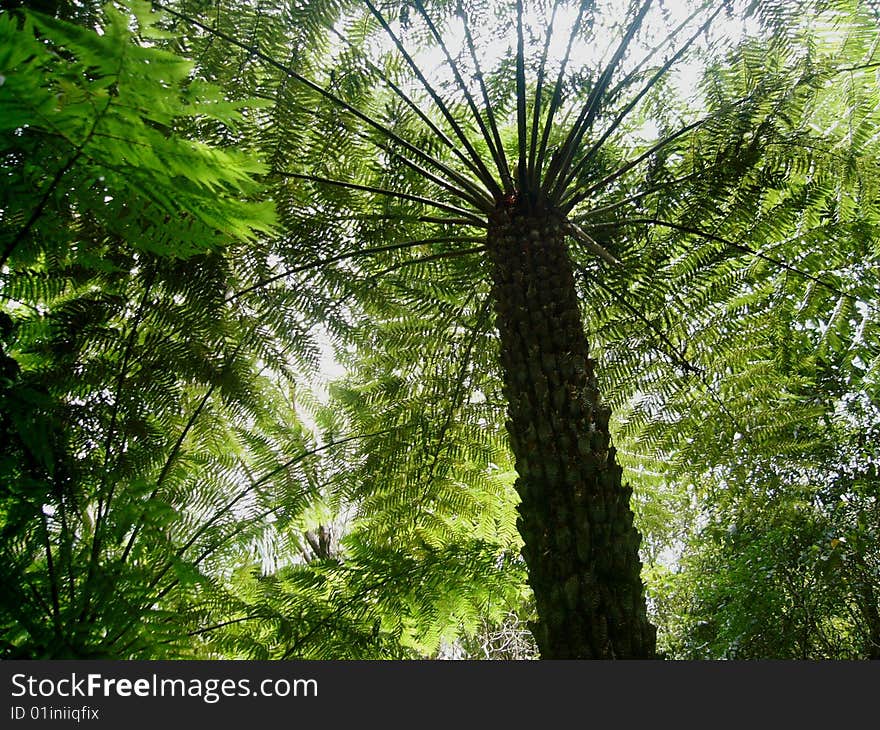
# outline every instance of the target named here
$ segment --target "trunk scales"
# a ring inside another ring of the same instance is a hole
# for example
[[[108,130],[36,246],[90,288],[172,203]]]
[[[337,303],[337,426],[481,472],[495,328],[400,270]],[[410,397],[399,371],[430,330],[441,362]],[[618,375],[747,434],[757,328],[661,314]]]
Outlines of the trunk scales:
[[[516,487],[520,497],[518,527],[524,542],[523,552],[537,604],[538,620],[532,627],[542,659],[654,658],[656,631],[647,618],[638,551],[640,540],[629,504],[631,489],[621,483],[622,469],[617,463],[608,430],[609,411],[601,405],[578,304],[572,267],[564,241],[563,220],[553,209],[533,208],[512,196],[501,202],[490,217],[487,242],[493,273],[493,293],[509,417],[507,425],[518,473]]]

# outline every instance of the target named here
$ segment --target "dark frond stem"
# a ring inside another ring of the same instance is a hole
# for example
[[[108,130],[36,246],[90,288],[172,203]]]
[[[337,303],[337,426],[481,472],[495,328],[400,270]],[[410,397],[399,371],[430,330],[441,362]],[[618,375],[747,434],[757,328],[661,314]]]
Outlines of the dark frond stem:
[[[404,223],[423,223],[456,226],[466,226],[485,229],[488,223],[483,220],[476,222],[468,218],[448,218],[437,216],[411,215],[392,213],[373,214],[369,213],[355,215],[345,215],[325,216],[317,219],[327,222],[352,221],[364,222],[369,221],[392,221]]]
[[[667,60],[638,93],[623,109],[608,127],[598,140],[594,143],[577,164],[573,166],[563,180],[561,186],[563,190],[568,187],[580,171],[594,156],[601,148],[605,142],[619,127],[622,122],[641,100],[668,71],[674,63],[680,59],[698,37],[708,29],[716,17],[723,9],[724,5],[719,5],[717,9],[674,55]]]
[[[485,245],[454,251],[443,252],[407,260],[399,262],[371,275],[365,279],[365,283],[373,283],[380,279],[387,274],[405,267],[434,261],[460,257],[477,254],[485,251]],[[485,240],[483,239],[457,239],[460,240]]]
[[[517,183],[521,192],[528,191],[527,158],[527,141],[526,90],[523,21],[523,0],[516,0],[517,47],[516,54],[516,90],[518,149]]]
[[[228,620],[186,633],[185,636],[189,638],[206,634],[229,626],[263,618],[266,616],[258,615],[251,615]],[[125,657],[125,652],[135,643],[136,637],[119,650],[119,654]],[[176,643],[178,641],[177,637],[156,642],[159,645],[167,645]],[[143,647],[134,651],[136,655],[144,653],[142,652],[150,651],[150,647]]]
[[[144,290],[131,324],[117,378],[114,391],[114,401],[104,445],[104,455],[97,501],[93,534],[89,562],[84,582],[82,616],[87,615],[91,598],[91,587],[98,564],[101,550],[103,521],[108,513],[115,489],[115,484],[111,485],[105,501],[105,492],[107,488],[110,471],[110,461],[122,397],[122,391],[128,372],[129,363],[137,340],[138,329],[147,311],[147,306],[157,274],[157,267],[151,267],[143,284]]]
[[[569,220],[565,220],[562,224],[563,231],[585,246],[589,251],[600,258],[607,263],[613,266],[622,266],[622,263],[606,249],[597,242],[575,223]]]
[[[643,162],[660,150],[691,131],[714,119],[719,114],[711,114],[683,127],[672,134],[659,141],[643,153],[597,182],[580,192],[573,193],[560,204],[560,209],[566,213],[570,212],[574,206],[586,199],[595,192],[606,187]],[[744,103],[743,99],[738,103]]]
[[[210,385],[179,435],[162,467],[153,489],[148,496],[145,505],[156,497],[174,462],[181,448],[186,437],[203,411],[216,388],[217,382]],[[134,527],[121,556],[120,563],[124,563],[127,559],[143,524],[142,520],[146,514],[146,508],[144,508]],[[253,331],[256,326],[256,323],[241,339],[232,355],[233,361],[243,345],[245,340]]]
[[[459,87],[462,91],[469,107],[498,169],[499,174],[503,179],[504,162],[501,155],[494,142],[493,137],[486,125],[473,97],[463,79],[456,63],[452,57],[440,33],[427,13],[421,0],[414,0],[415,5],[441,49]]]
[[[38,203],[25,223],[15,236],[6,246],[0,256],[0,271],[8,259],[41,216],[61,180],[70,170],[82,155],[83,148],[76,149],[69,159],[56,173],[53,178],[47,186]]]
[[[541,59],[537,75],[535,101],[533,107],[532,122],[530,134],[528,161],[528,176],[530,189],[537,190],[539,181],[536,166],[538,138],[538,132],[540,125],[540,116],[543,93],[543,86],[546,66],[553,29],[555,19],[561,0],[554,0],[550,18],[547,25]]]
[[[284,508],[283,503],[265,510],[252,521],[242,521],[238,523],[233,531],[223,536],[202,551],[192,562],[192,566],[198,566],[212,554],[246,530],[250,525],[262,523],[267,518]],[[156,598],[163,598],[179,582],[175,579],[172,584],[168,586],[158,594]],[[298,497],[306,496],[310,490],[306,489],[289,496]],[[162,573],[163,576],[172,565],[168,564]],[[195,540],[188,543],[187,547],[191,547]],[[182,551],[177,552],[178,557],[182,556]],[[158,585],[158,579],[153,586]]]
[[[63,627],[61,619],[57,574],[55,569],[46,516],[41,508],[39,512],[40,516],[44,543],[44,548],[47,564],[47,570],[49,579],[50,595],[52,603],[52,609],[51,614],[56,636],[60,639],[63,634]]]
[[[753,444],[754,442],[750,431],[738,421],[719,394],[714,386],[702,375],[698,376],[701,384],[712,400],[718,407],[720,411],[727,419],[736,430],[736,432],[742,435],[746,442]]]
[[[406,267],[443,259],[454,258],[477,254],[485,251],[487,247],[481,246],[455,251],[444,252],[402,261],[366,277],[360,284],[371,285],[378,281],[384,276],[392,272]],[[344,296],[337,299],[332,304],[331,314],[336,316],[352,297],[357,295],[357,290],[353,290]]]
[[[288,469],[300,461],[320,453],[351,442],[367,439],[392,433],[401,427],[397,426],[367,433],[351,436],[312,448],[302,452],[265,474],[246,488],[216,513],[208,522],[201,525],[199,529],[176,553],[176,557],[181,557],[212,524],[224,514],[228,513],[237,503],[255,489],[261,486],[280,473]],[[233,535],[225,537],[218,543],[203,551],[192,564],[198,565],[225,542],[233,537],[241,531],[241,526]],[[307,494],[308,488],[300,492],[297,496],[303,496]],[[170,563],[163,572],[163,574],[171,567]],[[155,587],[157,580],[150,586]],[[167,591],[162,593],[160,597],[164,596]]]
[[[436,467],[445,444],[446,437],[452,424],[454,412],[461,406],[465,391],[465,383],[470,365],[473,349],[477,339],[484,331],[492,301],[490,297],[486,297],[479,311],[459,367],[454,387],[446,413],[446,417],[436,437],[436,447],[431,457],[431,461],[427,468],[427,475],[423,478],[424,485],[420,498],[414,503],[413,508],[420,508],[429,495],[429,489],[434,480]],[[466,309],[470,302],[470,298],[461,309]]]
[[[480,172],[469,157],[429,117],[412,98],[408,95],[375,64],[364,55],[362,59],[370,70],[374,73],[411,109],[436,137],[449,147],[467,168],[479,178]],[[490,200],[487,191],[453,169],[444,165],[442,170],[460,186],[467,189],[476,200]],[[382,149],[396,156],[411,168],[433,180],[446,189],[461,197],[463,193],[448,182],[437,177],[420,167],[403,155],[384,145],[377,145]],[[333,27],[332,33],[343,42],[348,42],[346,37]],[[302,111],[314,116],[318,114],[317,110],[300,107]],[[364,135],[359,135],[370,141]]]
[[[488,121],[494,140],[501,159],[501,174],[505,192],[512,193],[514,185],[502,140],[498,128],[492,104],[489,98],[483,74],[477,56],[474,42],[470,30],[466,14],[459,3],[457,13],[462,22],[467,46],[475,68],[475,77],[477,78]]]
[[[880,68],[880,62],[873,62],[862,64],[838,68],[833,70],[830,75],[834,75],[842,73],[847,73],[856,71]]]
[[[198,419],[216,388],[216,383],[212,383],[208,388],[179,435],[157,478],[155,486],[148,499],[154,499],[169,473],[175,459],[181,448],[186,437]],[[248,332],[241,340],[232,355],[231,360],[234,360],[250,332]],[[128,551],[127,547],[122,559],[125,560]],[[133,542],[134,536],[133,534],[128,546]]]
[[[147,587],[147,594],[157,587],[162,579],[174,565],[176,560],[182,557],[185,552],[213,525],[226,514],[230,512],[237,504],[259,486],[260,482],[254,482],[218,511],[193,534],[187,542],[176,551],[174,555],[154,577]],[[202,551],[190,565],[197,566],[224,544],[252,525],[251,521],[241,520],[232,532]],[[147,596],[147,600],[154,601],[162,600],[180,581],[176,578],[154,596]],[[307,488],[289,497],[302,497],[308,494],[309,488]],[[278,506],[259,516],[264,518],[277,511],[282,506]],[[287,469],[300,459],[296,459],[286,463],[282,468]]]
[[[67,568],[68,590],[68,601],[72,607],[75,603],[75,582],[72,552],[72,543],[74,539],[67,516],[67,508],[68,499],[72,500],[72,495],[65,497],[63,484],[59,482],[57,472],[53,481],[59,507],[58,511],[61,523],[61,539],[62,547],[61,559]]]
[[[419,203],[459,215],[467,219],[471,224],[484,225],[482,219],[474,212],[425,197],[387,189],[305,174],[286,172],[276,172],[275,174],[281,177],[297,179],[354,190],[358,190],[369,193],[407,200]]]
[[[714,4],[714,0],[710,0],[694,10],[689,16],[673,29],[671,33],[665,37],[663,41],[654,46],[650,50],[636,65],[631,71],[608,92],[607,97],[610,100],[615,99],[622,89],[626,88],[632,80],[650,60],[655,54],[675,40],[680,32],[690,24],[692,20],[709,7]]]
[[[692,227],[656,218],[633,218],[610,223],[599,223],[588,227],[595,228],[608,226],[633,225],[654,225],[669,228],[717,242],[753,256],[813,282],[834,293],[853,302],[860,302],[859,298],[840,289],[827,281],[774,257],[769,256],[748,246],[714,234]]]
[[[450,167],[445,166],[444,173],[452,180],[454,184],[432,173],[403,155],[399,149],[395,149],[391,145],[372,142],[376,146],[395,158],[401,161],[424,178],[430,180],[460,199],[473,205],[480,210],[487,213],[493,208],[494,202],[490,194],[486,189]]]
[[[579,5],[578,14],[572,27],[554,87],[553,93],[542,133],[541,142],[535,164],[536,174],[540,175],[544,168],[547,148],[555,114],[561,102],[562,89],[565,73],[575,39],[579,33],[585,11],[592,5],[592,0],[583,0]]]
[[[479,171],[472,161],[430,118],[413,100],[372,61],[364,56],[363,60],[368,66],[419,118],[438,139],[442,141],[469,170],[479,177]],[[483,191],[464,177],[455,173],[455,175],[450,174],[460,185],[466,186],[475,193],[486,195]],[[334,28],[333,33],[342,41],[348,40]],[[314,110],[303,110],[314,114]],[[449,168],[448,174],[453,171]]]
[[[423,178],[433,182],[443,189],[466,202],[470,203],[477,209],[487,213],[494,207],[494,203],[488,193],[449,168],[450,176],[458,182],[460,188],[433,173],[386,144],[374,143],[377,147],[396,159],[398,159]]]
[[[346,614],[349,610],[366,605],[364,599],[372,592],[382,588],[386,585],[394,583],[405,584],[407,578],[418,569],[418,565],[396,572],[389,572],[386,576],[372,584],[363,587],[343,602],[337,604],[330,618]],[[305,634],[296,638],[280,658],[287,661],[292,658],[297,650],[301,646],[319,631],[325,628],[325,622],[316,622]]]
[[[484,238],[474,237],[440,237],[405,241],[378,247],[364,248],[330,257],[292,268],[271,277],[261,280],[253,285],[232,294],[226,298],[226,302],[230,302],[248,293],[266,286],[285,277],[340,261],[391,251],[438,243],[483,242]],[[463,252],[447,252],[420,259],[404,262],[406,264],[435,259],[453,255],[461,255]],[[469,249],[466,253],[476,249]]]
[[[96,114],[88,131],[81,141],[75,144],[68,138],[67,142],[74,145],[73,152],[64,165],[57,171],[41,196],[39,201],[24,225],[6,246],[0,256],[0,271],[8,259],[40,218],[58,186],[63,178],[73,167],[83,154],[86,147],[95,135],[98,125],[109,110],[116,96],[108,95],[106,102]],[[116,73],[117,80],[121,72],[124,61],[125,47],[123,46],[120,54],[119,63]]]
[[[435,90],[397,36],[382,15],[370,0],[362,0],[380,24],[418,78],[420,82],[465,148],[476,166],[480,172],[478,176],[480,180],[494,196],[499,197],[502,193],[501,189],[485,165],[481,157],[446,104]]]
[[[578,223],[582,223],[590,217],[608,213],[646,197],[664,191],[668,191],[671,187],[693,179],[697,177],[697,173],[690,173],[645,190],[639,192],[622,199],[598,208],[591,209],[569,219],[573,222]]]
[[[291,68],[255,48],[250,47],[222,31],[212,28],[157,1],[153,0],[153,5],[208,33],[213,34],[225,41],[254,55],[261,60],[292,78],[375,129],[389,139],[394,141],[425,162],[451,177],[461,176],[443,163],[399,136],[384,124],[298,73]]]
[[[40,609],[39,611],[34,611],[20,610],[16,618],[21,624],[25,625],[29,624],[33,634],[38,633],[30,619],[30,615],[37,616],[41,615],[49,616],[53,616],[53,610],[46,601],[29,578],[25,577],[25,582],[31,593],[35,602]]]
[[[415,162],[387,143],[380,143],[371,138],[365,131],[357,131],[356,135],[369,144],[373,145],[402,162],[421,177],[430,180],[457,197],[462,198],[476,207],[487,212],[495,206],[488,192],[462,174],[450,167],[438,161],[437,167],[458,185],[459,187]],[[414,103],[400,91],[402,96],[424,120],[434,133],[440,135],[454,147],[454,143],[446,137]],[[299,110],[316,118],[320,123],[319,110],[298,106]],[[463,162],[475,171],[466,156],[462,156]],[[393,82],[387,81],[388,85],[397,89]],[[459,155],[463,155],[460,150],[454,149]],[[282,171],[274,169],[276,173]]]
[[[589,280],[608,293],[616,301],[637,318],[658,337],[663,346],[662,350],[673,363],[685,371],[698,375],[702,374],[701,370],[685,358],[674,344],[655,322],[642,313],[640,309],[630,302],[601,279],[590,272],[584,266],[578,266],[580,272],[584,278]]]
[[[147,306],[157,274],[157,269],[152,266],[143,284],[144,290],[133,319],[127,340],[114,391],[114,402],[104,447],[104,460],[102,468],[102,478],[98,498],[95,533],[97,538],[99,524],[105,515],[109,512],[114,490],[112,486],[104,504],[104,490],[107,484],[110,456],[116,429],[122,395],[122,389],[128,374],[129,363],[137,340],[138,329],[147,311]]]
[[[654,0],[645,0],[639,11],[627,30],[611,59],[594,86],[558,154],[549,168],[543,189],[551,200],[559,200],[564,192],[564,186],[572,160],[585,134],[592,125],[599,108],[603,96],[620,61],[623,57]]]
[[[671,362],[684,370],[695,375],[710,397],[738,432],[742,434],[746,439],[752,440],[748,430],[742,426],[730,411],[715,389],[705,376],[705,371],[694,365],[682,355],[664,332],[635,306],[599,278],[592,275],[583,267],[579,267],[581,274],[598,285],[635,316],[657,335],[665,347],[660,351],[665,353]]]
[[[176,559],[180,558],[195,542],[202,535],[224,514],[228,513],[239,502],[254,490],[267,482],[272,478],[300,461],[321,452],[353,441],[386,434],[395,430],[395,427],[374,432],[348,437],[304,451],[264,475],[244,489],[222,508],[208,521],[202,524],[184,545],[175,551],[174,555],[153,578],[147,587],[144,596],[145,608],[162,599],[180,582],[176,578],[155,596],[149,595],[173,566]],[[246,522],[243,524],[239,523],[236,529],[205,550],[191,564],[196,567],[224,543],[241,533],[250,523]],[[127,632],[136,621],[132,620],[109,642],[109,646],[116,644]],[[298,496],[304,496],[309,490],[305,489]],[[267,516],[278,509],[277,507],[264,515]]]
[[[207,40],[198,59],[197,64],[198,67],[204,67],[208,57],[208,53],[213,46],[217,37],[214,35],[210,35]],[[215,25],[219,25],[222,11],[222,3],[218,0],[216,1],[214,10],[215,10],[213,21]],[[185,55],[186,48],[183,42],[178,42],[178,51]],[[172,31],[176,31],[178,26],[175,21],[171,26]]]
[[[192,637],[202,635],[228,626],[262,618],[260,615],[250,615],[224,621],[213,625],[189,632],[185,635],[188,637]]]

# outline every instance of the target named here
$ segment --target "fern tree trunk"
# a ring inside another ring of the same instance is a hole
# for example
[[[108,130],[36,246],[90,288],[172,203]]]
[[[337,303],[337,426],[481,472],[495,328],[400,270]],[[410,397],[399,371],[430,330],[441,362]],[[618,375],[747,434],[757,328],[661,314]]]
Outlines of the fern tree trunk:
[[[490,218],[487,244],[493,265],[493,290],[509,414],[508,429],[519,475],[516,484],[521,500],[518,528],[524,541],[523,552],[537,604],[538,620],[532,627],[542,659],[654,658],[655,654],[655,629],[647,620],[638,549],[641,538],[635,527],[629,501],[632,490],[623,484],[608,430],[608,410],[602,409],[577,301],[572,267],[565,244],[562,221],[552,210],[527,210],[525,206],[506,200]]]

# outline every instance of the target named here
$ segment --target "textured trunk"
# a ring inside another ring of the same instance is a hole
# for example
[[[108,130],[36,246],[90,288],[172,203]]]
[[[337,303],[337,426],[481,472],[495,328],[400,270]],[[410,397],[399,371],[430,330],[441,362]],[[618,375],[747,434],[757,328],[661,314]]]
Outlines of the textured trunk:
[[[621,484],[621,473],[608,432],[608,410],[601,407],[577,300],[571,263],[565,245],[561,219],[552,211],[527,211],[508,200],[490,218],[487,246],[493,263],[493,289],[509,413],[508,429],[519,475],[516,484],[521,500],[518,527],[524,541],[523,552],[537,604],[538,622],[532,627],[542,658],[651,658],[655,656],[655,629],[647,620],[638,550],[640,539],[629,505],[631,490]]]

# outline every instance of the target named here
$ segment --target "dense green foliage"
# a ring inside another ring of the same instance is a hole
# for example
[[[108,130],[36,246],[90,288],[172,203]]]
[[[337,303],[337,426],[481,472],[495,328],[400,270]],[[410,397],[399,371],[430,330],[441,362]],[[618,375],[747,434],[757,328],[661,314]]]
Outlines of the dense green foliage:
[[[535,653],[523,626],[533,612],[516,526],[514,479],[484,248],[486,207],[543,164],[571,174],[557,184],[578,231],[570,239],[584,321],[642,532],[650,608],[668,657],[880,657],[880,480],[878,476],[880,184],[880,36],[876,6],[855,2],[730,4],[695,4],[688,22],[665,5],[536,3],[525,16],[519,53],[516,11],[487,3],[181,2],[163,4],[65,5],[0,12],[0,141],[4,180],[0,210],[2,369],[0,373],[0,651],[8,657],[525,657]],[[668,70],[688,60],[702,69],[699,86],[689,98]],[[738,40],[704,28],[747,15],[752,31]],[[318,374],[332,352],[346,374],[328,388]],[[604,56],[583,50],[590,38],[614,38]],[[555,44],[549,56],[543,38],[556,21]],[[582,139],[568,134],[583,108]],[[575,50],[562,73],[570,26]],[[531,164],[515,166],[522,149],[533,150]],[[627,30],[618,65],[609,61]]]

